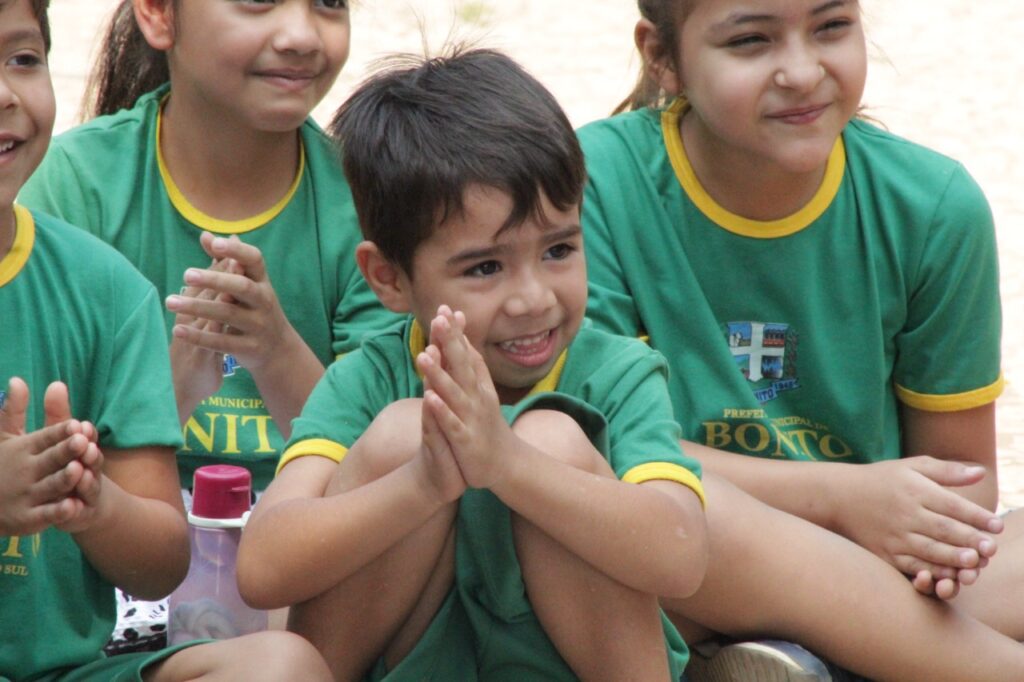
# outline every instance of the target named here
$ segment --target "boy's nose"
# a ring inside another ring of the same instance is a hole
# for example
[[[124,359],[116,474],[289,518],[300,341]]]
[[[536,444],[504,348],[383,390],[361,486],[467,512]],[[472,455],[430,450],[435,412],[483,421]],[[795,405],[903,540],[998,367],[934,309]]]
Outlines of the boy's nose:
[[[540,280],[529,278],[519,282],[515,290],[506,302],[506,313],[510,316],[536,316],[542,314],[556,304],[556,298],[553,290]]]

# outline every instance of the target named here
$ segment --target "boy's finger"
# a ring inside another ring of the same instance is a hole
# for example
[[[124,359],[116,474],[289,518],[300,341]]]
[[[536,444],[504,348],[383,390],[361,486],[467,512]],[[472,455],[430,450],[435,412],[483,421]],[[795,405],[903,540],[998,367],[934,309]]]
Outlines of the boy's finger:
[[[63,382],[53,382],[48,386],[44,395],[44,407],[45,423],[47,426],[71,420],[72,418],[69,395],[67,387]]]
[[[13,376],[8,383],[7,394],[0,410],[0,432],[12,435],[19,435],[24,433],[26,428],[26,416],[29,398],[29,390],[27,384],[21,379]]]
[[[74,490],[80,481],[85,469],[78,460],[73,460],[65,466],[49,474],[37,482],[32,488],[34,498],[42,502],[50,502],[66,496]]]
[[[255,281],[263,281],[266,276],[265,262],[261,251],[258,247],[241,241],[235,234],[228,238],[216,237],[209,243],[215,257],[233,259],[240,267],[245,276]]]

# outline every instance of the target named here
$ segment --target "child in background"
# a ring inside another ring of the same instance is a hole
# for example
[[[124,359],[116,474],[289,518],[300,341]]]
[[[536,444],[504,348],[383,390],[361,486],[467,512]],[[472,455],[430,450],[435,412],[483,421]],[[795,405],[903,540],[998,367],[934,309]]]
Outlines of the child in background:
[[[386,307],[409,315],[405,327],[375,337],[330,367],[295,424],[277,476],[253,512],[239,549],[238,576],[244,598],[263,607],[291,606],[289,628],[307,637],[324,653],[337,679],[558,680],[678,679],[687,658],[685,645],[657,607],[657,595],[690,595],[702,579],[706,543],[698,469],[680,451],[665,385],[663,360],[640,342],[582,328],[587,283],[578,215],[585,175],[579,145],[565,116],[549,93],[506,56],[476,49],[422,62],[404,62],[366,82],[339,111],[331,128],[340,143],[365,237],[356,254],[362,271]]]
[[[349,15],[345,0],[285,0],[269,3],[215,1],[192,3],[176,0],[123,0],[113,17],[93,83],[96,119],[60,136],[20,198],[23,203],[65,218],[112,244],[150,279],[167,303],[173,375],[185,442],[178,455],[182,484],[190,487],[194,470],[203,464],[230,463],[251,469],[255,491],[268,485],[292,421],[325,368],[339,354],[354,349],[365,331],[386,326],[394,318],[379,305],[360,274],[352,255],[360,237],[350,195],[330,142],[308,115],[335,81],[349,50]]]
[[[739,637],[778,636],[793,639],[859,673],[880,679],[1020,679],[1024,621],[1018,608],[1024,587],[1017,516],[1007,518],[1008,537],[994,557],[1003,522],[996,514],[994,401],[1000,391],[998,266],[990,210],[978,187],[959,164],[857,119],[867,70],[859,3],[851,0],[642,0],[635,38],[645,62],[644,77],[631,103],[636,110],[581,129],[590,179],[583,208],[592,288],[588,314],[601,329],[646,337],[668,358],[675,414],[708,476],[711,561],[704,585],[692,599],[663,602],[689,641],[702,641],[712,630]],[[713,668],[772,649],[761,644],[727,648],[711,661]]]
[[[201,679],[330,679],[325,663],[309,643],[286,632],[264,633],[227,642],[185,646],[154,653],[103,659],[102,648],[114,626],[114,585],[149,598],[167,594],[183,577],[189,561],[186,528],[173,452],[180,442],[160,302],[153,288],[117,251],[62,221],[14,204],[15,195],[46,153],[56,107],[47,66],[49,39],[46,0],[0,0],[0,107],[5,138],[0,187],[0,388],[0,580],[0,680],[70,680],[168,680]]]

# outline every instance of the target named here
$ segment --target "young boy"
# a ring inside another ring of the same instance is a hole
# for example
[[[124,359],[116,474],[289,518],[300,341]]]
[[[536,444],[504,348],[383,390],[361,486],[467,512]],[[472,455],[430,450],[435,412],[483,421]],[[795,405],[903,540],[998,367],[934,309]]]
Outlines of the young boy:
[[[688,596],[700,584],[707,554],[701,485],[695,463],[682,455],[667,396],[663,360],[640,342],[582,328],[587,286],[579,214],[585,172],[573,128],[549,93],[509,58],[480,49],[395,68],[367,81],[339,111],[331,127],[344,152],[344,163],[366,240],[357,249],[358,266],[388,309],[411,314],[404,328],[380,335],[331,366],[296,422],[276,478],[254,510],[239,550],[239,581],[243,595],[256,606],[292,606],[289,626],[320,648],[337,679],[441,680],[678,679],[687,658],[686,646],[657,609],[658,595]]]
[[[160,302],[153,287],[110,247],[59,220],[14,205],[15,197],[46,151],[56,108],[46,60],[49,44],[46,0],[0,0],[0,321],[0,619],[0,680],[142,680],[176,680],[218,675],[223,679],[329,679],[328,668],[312,646],[290,633],[278,632],[154,653],[104,658],[101,651],[114,625],[114,585],[144,597],[160,597],[171,591],[187,572],[189,549],[174,457],[180,439]]]

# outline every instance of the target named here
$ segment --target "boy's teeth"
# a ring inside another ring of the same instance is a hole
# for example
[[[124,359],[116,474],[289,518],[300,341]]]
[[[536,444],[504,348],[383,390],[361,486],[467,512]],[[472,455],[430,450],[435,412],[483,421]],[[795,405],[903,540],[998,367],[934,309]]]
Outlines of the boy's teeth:
[[[520,347],[529,347],[543,342],[547,337],[549,332],[543,332],[530,337],[524,337],[503,342],[499,345],[506,350],[511,350]]]
[[[12,140],[8,140],[8,141],[0,143],[0,153],[7,152],[15,146],[15,142]]]

